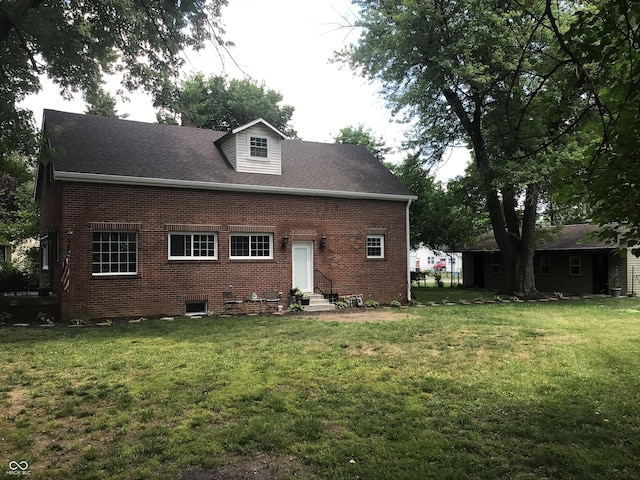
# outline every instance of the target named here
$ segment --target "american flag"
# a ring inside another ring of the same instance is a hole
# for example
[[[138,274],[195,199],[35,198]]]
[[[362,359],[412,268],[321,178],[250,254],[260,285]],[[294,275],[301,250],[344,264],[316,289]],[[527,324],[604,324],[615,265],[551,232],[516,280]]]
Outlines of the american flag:
[[[62,265],[62,273],[61,278],[62,286],[64,291],[68,291],[70,284],[70,267],[69,263],[70,251],[68,250],[63,260]]]

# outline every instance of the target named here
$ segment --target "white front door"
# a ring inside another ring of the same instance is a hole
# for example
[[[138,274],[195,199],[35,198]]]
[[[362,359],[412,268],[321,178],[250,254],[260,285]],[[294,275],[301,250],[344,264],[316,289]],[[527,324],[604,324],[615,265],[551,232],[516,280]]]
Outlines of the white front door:
[[[292,286],[298,288],[304,292],[313,293],[313,242],[309,241],[296,241],[292,243]]]

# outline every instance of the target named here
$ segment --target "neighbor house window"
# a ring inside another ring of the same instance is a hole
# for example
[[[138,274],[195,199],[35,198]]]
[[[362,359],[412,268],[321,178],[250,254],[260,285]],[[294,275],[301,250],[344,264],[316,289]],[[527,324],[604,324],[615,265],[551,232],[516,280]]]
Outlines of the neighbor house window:
[[[542,256],[544,257],[540,257],[540,274],[546,276],[551,275],[551,260],[549,256]]]
[[[573,256],[569,258],[570,271],[570,275],[573,276],[581,276],[581,257],[575,256]]]
[[[258,137],[250,136],[250,157],[268,158],[268,139],[265,137]]]
[[[92,273],[94,276],[103,275],[126,275],[137,274],[138,258],[138,239],[137,232],[94,231],[92,237]]]
[[[200,259],[207,260],[217,259],[217,233],[169,233],[169,259],[186,260]]]
[[[384,235],[368,235],[366,239],[366,252],[367,258],[384,258]]]
[[[496,256],[492,256],[494,257],[491,257],[491,273],[494,274],[500,274],[501,270],[500,265],[500,257]]]
[[[273,238],[272,234],[245,234],[235,233],[230,235],[230,258],[235,259],[252,259],[256,258],[265,259],[269,259],[273,257]]]

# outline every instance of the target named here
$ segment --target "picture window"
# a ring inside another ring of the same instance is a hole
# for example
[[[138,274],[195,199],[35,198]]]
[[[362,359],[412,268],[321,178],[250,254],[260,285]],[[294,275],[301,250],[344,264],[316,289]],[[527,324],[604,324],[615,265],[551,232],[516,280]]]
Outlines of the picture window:
[[[138,237],[136,232],[123,232],[104,231],[100,232],[93,232],[92,239],[92,273],[94,276],[105,275],[128,275],[137,274],[138,258]]]

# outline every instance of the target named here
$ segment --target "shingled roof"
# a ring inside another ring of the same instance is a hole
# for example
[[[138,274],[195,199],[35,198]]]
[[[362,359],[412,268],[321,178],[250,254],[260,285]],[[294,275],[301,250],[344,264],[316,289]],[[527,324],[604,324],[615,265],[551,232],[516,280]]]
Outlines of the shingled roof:
[[[535,251],[542,251],[581,250],[593,250],[617,248],[617,245],[608,244],[595,238],[594,234],[598,232],[598,227],[594,225],[584,224],[575,224],[556,227],[543,227],[542,243],[536,246]],[[473,245],[466,246],[460,249],[463,252],[488,252],[499,251],[497,243],[491,231],[478,237]]]
[[[405,201],[416,197],[379,161],[364,146],[322,143],[286,139],[282,141],[282,175],[236,172],[214,142],[224,136],[224,132],[69,113],[52,110],[44,110],[43,126],[52,147],[62,149],[62,153],[55,156],[53,162],[55,178],[59,180],[127,184],[242,191],[256,191],[291,194],[383,199]]]

